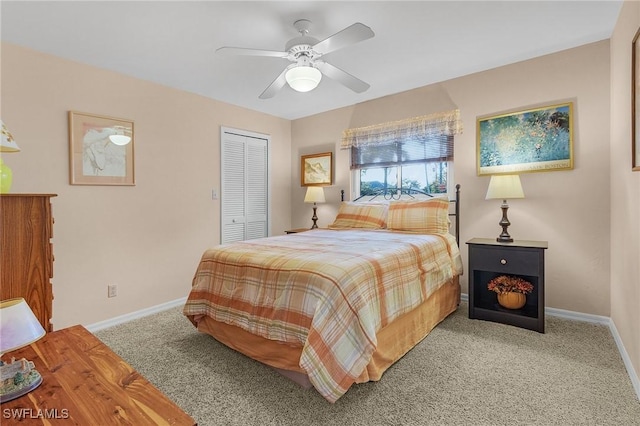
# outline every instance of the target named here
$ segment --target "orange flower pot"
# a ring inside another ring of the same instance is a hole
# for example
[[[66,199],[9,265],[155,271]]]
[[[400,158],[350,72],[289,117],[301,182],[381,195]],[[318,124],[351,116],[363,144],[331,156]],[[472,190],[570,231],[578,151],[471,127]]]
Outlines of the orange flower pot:
[[[525,305],[526,301],[526,295],[522,293],[514,292],[509,292],[505,293],[501,293],[497,295],[498,303],[502,306],[508,309],[520,309]]]

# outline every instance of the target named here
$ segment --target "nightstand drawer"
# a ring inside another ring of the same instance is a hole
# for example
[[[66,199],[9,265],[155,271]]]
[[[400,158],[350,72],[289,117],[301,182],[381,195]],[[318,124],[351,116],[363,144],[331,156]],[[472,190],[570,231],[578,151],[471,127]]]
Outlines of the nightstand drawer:
[[[481,247],[471,245],[470,249],[474,252],[472,257],[473,261],[472,269],[489,270],[501,273],[527,275],[538,275],[540,271],[540,265],[539,250],[531,250],[516,248],[503,249],[499,247],[489,247],[485,246]]]

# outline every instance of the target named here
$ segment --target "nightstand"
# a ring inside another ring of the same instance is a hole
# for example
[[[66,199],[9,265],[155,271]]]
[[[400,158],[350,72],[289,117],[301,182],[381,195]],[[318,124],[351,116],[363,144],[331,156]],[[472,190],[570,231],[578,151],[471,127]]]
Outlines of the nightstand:
[[[286,235],[287,234],[291,234],[303,232],[308,231],[311,229],[309,228],[297,228],[295,229],[285,230]]]
[[[517,240],[511,243],[501,243],[493,239],[475,238],[467,241],[469,252],[469,318],[487,320],[516,326],[544,333],[545,314],[544,309],[544,254],[549,244],[545,241],[533,241]],[[532,292],[526,295],[526,304],[520,309],[509,309],[501,307],[498,303],[496,293],[487,289],[487,283],[492,279],[502,274],[518,276],[530,282],[534,288]]]

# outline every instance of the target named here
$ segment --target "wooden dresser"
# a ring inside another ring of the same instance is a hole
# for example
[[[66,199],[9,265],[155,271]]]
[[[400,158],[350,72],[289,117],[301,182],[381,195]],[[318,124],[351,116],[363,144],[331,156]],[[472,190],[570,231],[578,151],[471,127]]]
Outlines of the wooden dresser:
[[[51,239],[53,235],[53,222],[51,200],[57,194],[0,194],[0,300],[23,297],[29,305],[45,330],[49,332],[53,330],[51,322],[53,294],[51,280],[53,273],[53,249]]]

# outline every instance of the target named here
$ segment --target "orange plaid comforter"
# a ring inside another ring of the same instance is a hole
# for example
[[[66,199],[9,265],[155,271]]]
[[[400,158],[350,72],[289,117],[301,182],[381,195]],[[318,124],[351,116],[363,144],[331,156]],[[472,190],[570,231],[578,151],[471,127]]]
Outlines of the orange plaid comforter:
[[[452,235],[428,235],[366,230],[315,230],[307,232],[246,241],[218,246],[204,253],[195,274],[192,288],[183,311],[195,325],[197,316],[207,315],[215,320],[236,326],[262,337],[303,347],[300,365],[307,373],[312,384],[328,401],[334,402],[347,391],[368,364],[376,347],[376,333],[387,324],[420,304],[454,275],[462,273],[458,248]]]

